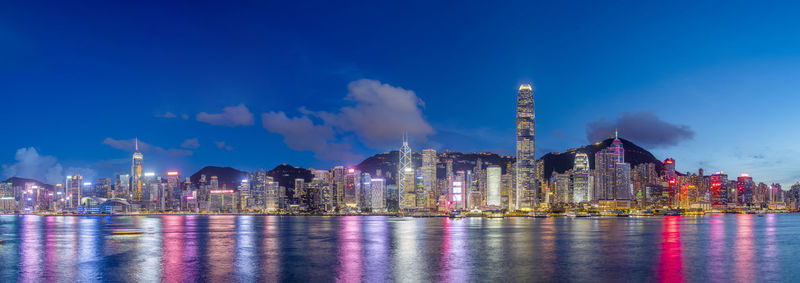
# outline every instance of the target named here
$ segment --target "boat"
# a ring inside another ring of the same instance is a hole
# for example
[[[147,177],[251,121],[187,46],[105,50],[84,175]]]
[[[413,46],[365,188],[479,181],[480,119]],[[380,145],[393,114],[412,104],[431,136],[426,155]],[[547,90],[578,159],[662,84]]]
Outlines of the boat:
[[[454,210],[449,213],[449,217],[452,218],[464,218],[465,216],[462,211],[458,210]]]
[[[575,217],[589,217],[591,216],[588,212],[584,211],[577,211],[579,212],[575,212]]]
[[[504,218],[504,214],[501,212],[492,212],[494,213],[489,213],[487,216],[487,218]]]
[[[549,217],[548,213],[545,211],[533,211],[528,214],[536,218],[545,218]]]
[[[616,217],[629,217],[631,216],[627,213],[623,211],[616,211]]]

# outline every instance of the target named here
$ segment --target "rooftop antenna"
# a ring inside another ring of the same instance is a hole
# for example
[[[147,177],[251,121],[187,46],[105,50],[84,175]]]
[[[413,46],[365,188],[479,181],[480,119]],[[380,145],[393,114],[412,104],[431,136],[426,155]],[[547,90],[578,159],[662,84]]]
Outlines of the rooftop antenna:
[[[139,152],[138,151],[138,137],[136,137],[135,140],[135,151]]]
[[[615,139],[618,139],[618,130],[619,129],[615,128]]]

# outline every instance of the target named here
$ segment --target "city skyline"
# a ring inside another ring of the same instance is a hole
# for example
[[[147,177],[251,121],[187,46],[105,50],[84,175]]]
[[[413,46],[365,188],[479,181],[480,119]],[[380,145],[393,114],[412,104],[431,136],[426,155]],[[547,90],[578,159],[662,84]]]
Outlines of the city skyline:
[[[43,177],[53,172],[100,177],[129,170],[128,153],[137,137],[144,141],[142,150],[157,172],[176,170],[190,173],[206,165],[222,165],[249,170],[284,163],[305,167],[331,167],[339,164],[352,165],[371,154],[393,149],[405,129],[416,148],[463,151],[490,151],[514,156],[513,93],[520,83],[530,83],[537,90],[539,110],[537,157],[591,143],[619,128],[626,138],[644,146],[660,158],[672,157],[679,161],[678,171],[744,172],[788,186],[800,179],[793,142],[800,134],[789,130],[799,119],[790,113],[798,86],[791,78],[798,73],[797,30],[783,28],[799,21],[784,8],[755,6],[745,3],[725,5],[729,13],[711,13],[717,25],[707,26],[707,12],[718,7],[695,4],[689,11],[643,3],[630,4],[627,9],[643,14],[659,13],[645,19],[596,3],[581,8],[570,4],[524,4],[516,9],[465,3],[456,9],[463,14],[485,16],[485,30],[475,23],[462,27],[441,23],[454,21],[456,14],[427,15],[410,8],[374,3],[351,11],[338,6],[324,9],[346,17],[332,18],[321,11],[301,9],[341,28],[328,30],[316,22],[302,23],[279,17],[261,17],[261,13],[299,13],[299,6],[229,6],[241,18],[215,12],[216,6],[199,6],[196,13],[173,19],[168,6],[128,6],[122,3],[103,3],[81,11],[57,3],[46,8],[8,2],[0,24],[12,40],[1,47],[8,59],[1,70],[8,75],[1,87],[7,107],[0,114],[14,132],[0,142],[3,178],[20,171]],[[376,19],[364,10],[393,10],[418,15],[410,30],[392,29],[392,18],[364,27],[361,22]],[[146,21],[139,12],[120,16],[120,11],[162,11]],[[577,14],[565,19],[549,12],[567,10]],[[363,121],[400,121],[404,123],[375,126]],[[78,17],[105,25],[88,27],[79,24]],[[299,38],[274,26],[313,36]],[[263,51],[243,50],[232,46],[260,46]],[[41,21],[27,25],[29,15],[40,15]],[[708,39],[701,26],[716,32]],[[414,48],[419,45],[431,46],[424,53]],[[667,35],[670,43],[653,46]],[[740,21],[744,15],[753,19],[749,25]],[[745,100],[749,110],[736,110]],[[354,42],[371,42],[372,49]],[[785,47],[775,53],[773,46]]]

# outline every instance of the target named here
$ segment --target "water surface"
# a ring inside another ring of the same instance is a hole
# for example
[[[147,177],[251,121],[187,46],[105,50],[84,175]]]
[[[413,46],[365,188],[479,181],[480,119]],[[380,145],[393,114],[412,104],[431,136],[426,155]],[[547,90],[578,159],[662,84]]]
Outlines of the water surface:
[[[599,218],[516,218],[494,219],[403,218],[383,217],[177,216],[0,216],[0,279],[6,282],[56,281],[63,282],[83,281],[180,282],[208,281],[213,282],[335,281],[464,282],[534,282],[572,281],[577,282],[643,282],[647,281],[736,282],[793,281],[800,277],[797,260],[800,253],[800,214],[776,215],[711,215],[695,217]]]

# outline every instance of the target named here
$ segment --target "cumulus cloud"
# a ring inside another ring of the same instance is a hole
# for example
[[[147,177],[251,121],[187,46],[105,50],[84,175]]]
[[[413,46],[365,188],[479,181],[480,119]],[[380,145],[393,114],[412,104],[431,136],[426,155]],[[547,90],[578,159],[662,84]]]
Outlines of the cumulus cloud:
[[[161,118],[165,118],[169,119],[172,118],[176,118],[177,116],[177,115],[171,112],[167,112],[163,114],[157,114],[156,117]]]
[[[193,151],[184,149],[170,148],[165,148],[157,146],[152,145],[143,141],[139,140],[138,142],[139,150],[144,153],[148,152],[162,154],[174,157],[179,157],[192,155]],[[130,151],[134,150],[135,148],[136,139],[119,140],[108,137],[102,141],[102,144],[108,145],[119,150]]]
[[[421,141],[427,140],[427,136],[434,133],[432,126],[428,123],[422,114],[424,103],[413,91],[385,84],[375,80],[363,79],[349,83],[348,87],[349,91],[344,100],[354,102],[354,105],[340,108],[338,112],[315,112],[326,124],[346,132],[354,132],[362,143],[371,147],[382,147],[397,144],[403,134]]]
[[[240,104],[236,106],[224,107],[222,113],[211,114],[204,112],[197,114],[196,118],[198,121],[208,123],[214,125],[233,127],[238,126],[248,126],[254,124],[254,116],[244,104]]]
[[[229,145],[225,144],[227,143],[223,141],[217,141],[219,142],[215,142],[216,146],[220,149],[223,149],[228,151],[232,151],[233,149],[233,147]]]
[[[647,112],[637,112],[635,113],[624,113],[614,121],[609,121],[602,118],[587,124],[586,129],[587,139],[591,142],[596,142],[614,136],[614,131],[618,130],[621,137],[635,142],[643,146],[653,148],[674,146],[685,140],[688,140],[694,137],[694,131],[687,125],[676,125],[662,120],[654,114]]]
[[[349,152],[349,148],[343,148],[342,137],[353,136],[368,147],[381,148],[398,144],[404,134],[418,141],[425,141],[434,131],[433,127],[428,123],[422,114],[424,103],[413,91],[367,79],[362,79],[348,84],[348,94],[343,98],[350,104],[335,111],[313,111],[301,106],[299,112],[303,115],[296,117],[289,117],[283,112],[271,112],[262,114],[262,125],[268,131],[282,135],[287,146],[295,150],[315,152],[319,159],[353,160],[359,156]],[[312,118],[319,119],[321,123],[315,124]]]
[[[88,168],[74,167],[70,167],[65,170],[63,166],[58,161],[56,157],[45,155],[40,155],[34,147],[19,148],[15,154],[15,163],[2,165],[2,173],[4,178],[17,177],[34,179],[40,181],[50,184],[62,183],[66,175],[79,174],[83,176],[85,180],[93,180],[97,175],[95,171]]]
[[[191,138],[193,139],[188,139],[184,141],[181,145],[182,148],[193,149],[199,148],[200,145],[199,142],[198,138]]]
[[[262,114],[262,124],[265,129],[271,132],[279,134],[284,137],[284,142],[289,148],[300,151],[304,151],[323,152],[329,149],[329,142],[334,138],[334,131],[330,126],[320,125],[315,125],[308,116],[304,116],[291,118],[286,116],[285,112],[270,112]]]

